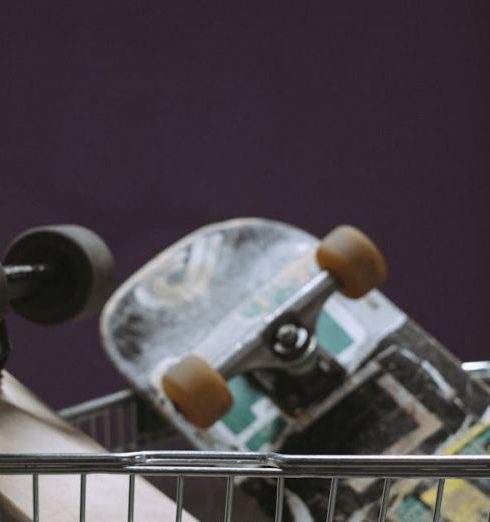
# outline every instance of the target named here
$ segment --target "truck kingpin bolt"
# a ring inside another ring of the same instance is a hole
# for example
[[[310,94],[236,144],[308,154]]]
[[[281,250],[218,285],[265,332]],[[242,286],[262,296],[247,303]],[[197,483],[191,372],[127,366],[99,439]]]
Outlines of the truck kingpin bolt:
[[[310,338],[309,332],[306,328],[289,323],[281,326],[277,331],[275,336],[276,340],[273,345],[273,352],[280,357],[291,360],[301,356],[308,347]]]

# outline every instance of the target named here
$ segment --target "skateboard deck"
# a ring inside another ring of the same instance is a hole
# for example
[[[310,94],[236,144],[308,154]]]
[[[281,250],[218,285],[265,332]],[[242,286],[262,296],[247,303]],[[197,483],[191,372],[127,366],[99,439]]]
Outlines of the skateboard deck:
[[[429,454],[444,451],[450,441],[466,437],[468,431],[484,424],[490,402],[488,389],[462,372],[459,361],[376,289],[356,300],[334,293],[319,309],[318,315],[300,317],[318,340],[318,348],[331,363],[308,374],[307,381],[282,370],[238,367],[227,382],[234,404],[227,414],[207,429],[198,429],[177,410],[166,394],[161,380],[178,360],[192,352],[216,367],[231,350],[238,350],[253,332],[267,331],[283,305],[305,297],[302,293],[320,274],[313,257],[319,239],[290,225],[259,219],[240,219],[212,225],[194,232],[158,255],[123,284],[108,301],[101,318],[101,334],[107,355],[133,388],[198,449],[207,450],[275,451],[304,454]],[[287,482],[284,521],[322,520],[326,514],[329,480],[307,479]],[[343,480],[338,493],[336,516],[340,520],[377,520],[376,505],[383,487],[381,480]],[[268,513],[272,513],[275,505],[275,481],[250,479],[243,482],[242,488],[253,495]],[[391,520],[400,521],[414,520],[400,508],[399,486],[393,486]],[[429,511],[430,495],[413,497],[414,505]]]
[[[106,450],[82,432],[65,422],[40,401],[9,373],[3,372],[1,381],[0,402],[0,453],[72,453],[105,452]],[[128,509],[128,476],[104,474],[87,476],[86,505],[86,519],[113,522],[127,519]],[[39,519],[53,522],[67,522],[80,520],[79,516],[80,479],[79,475],[39,475]],[[32,477],[25,475],[0,475],[0,520],[5,521],[27,522],[33,520]],[[175,517],[175,503],[142,478],[135,478],[135,519],[151,522],[171,520]],[[196,522],[194,518],[184,512],[183,521]]]

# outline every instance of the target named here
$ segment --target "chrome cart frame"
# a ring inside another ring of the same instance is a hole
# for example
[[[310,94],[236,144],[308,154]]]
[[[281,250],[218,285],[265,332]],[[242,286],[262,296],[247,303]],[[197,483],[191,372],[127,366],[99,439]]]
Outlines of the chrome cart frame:
[[[156,477],[168,476],[175,477],[174,496],[176,504],[175,522],[181,522],[184,502],[184,482],[187,477],[223,477],[226,481],[224,509],[214,518],[226,522],[235,521],[233,508],[236,492],[233,485],[243,477],[267,478],[276,480],[275,522],[283,520],[285,481],[313,477],[331,480],[329,497],[325,501],[327,522],[334,521],[336,501],[340,478],[380,478],[385,480],[379,506],[379,522],[386,520],[390,490],[394,480],[409,478],[437,478],[437,489],[433,520],[440,521],[445,482],[450,478],[490,479],[490,455],[459,456],[341,456],[287,455],[269,452],[265,453],[183,451],[122,451],[128,449],[137,450],[151,445],[156,438],[165,439],[176,435],[172,428],[164,424],[148,431],[138,426],[138,408],[145,408],[131,391],[124,391],[62,410],[61,416],[81,428],[114,452],[97,454],[0,454],[0,475],[32,475],[33,521],[39,521],[39,475],[58,474],[80,475],[79,521],[86,522],[87,474],[122,474],[128,476],[127,520],[133,522],[136,491],[135,476]],[[490,380],[490,362],[463,363],[464,370],[485,381]]]
[[[235,477],[264,477],[277,479],[275,522],[282,521],[285,479],[297,479],[313,477],[331,479],[326,518],[327,522],[333,522],[339,479],[356,477],[367,478],[384,478],[384,486],[379,509],[379,521],[385,521],[392,480],[403,478],[438,478],[437,497],[433,520],[439,521],[445,482],[446,478],[490,478],[490,456],[385,456],[381,457],[359,456],[298,456],[269,453],[215,452],[180,451],[174,452],[144,452],[64,455],[56,454],[45,454],[1,455],[0,460],[1,474],[33,474],[33,520],[39,520],[39,474],[80,474],[80,521],[85,521],[86,478],[88,473],[127,474],[129,478],[128,521],[134,521],[135,475],[169,475],[177,477],[176,510],[175,520],[179,522],[182,518],[184,487],[184,477],[202,476],[209,477],[227,477],[226,499],[223,521],[228,522],[232,521],[233,485]]]

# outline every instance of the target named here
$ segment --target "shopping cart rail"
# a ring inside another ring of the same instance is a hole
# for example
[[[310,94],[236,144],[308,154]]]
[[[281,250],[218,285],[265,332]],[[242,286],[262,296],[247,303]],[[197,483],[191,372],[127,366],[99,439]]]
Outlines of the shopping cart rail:
[[[77,454],[48,453],[44,454],[0,454],[0,474],[73,474],[86,473],[159,475],[214,476],[227,476],[305,478],[309,477],[338,478],[366,477],[373,478],[490,478],[490,455],[420,456],[409,455],[361,456],[331,455],[291,455],[274,453],[177,451],[140,452]]]
[[[144,447],[155,448],[176,435],[173,427],[159,418],[157,423],[152,411],[130,389],[118,392],[61,410],[60,415],[102,443],[113,452],[97,453],[28,453],[0,454],[0,475],[28,475],[32,477],[32,519],[39,522],[40,484],[43,475],[77,475],[80,480],[79,499],[80,521],[85,522],[88,483],[87,476],[97,474],[127,475],[128,479],[127,508],[127,521],[133,522],[135,515],[135,499],[138,495],[135,480],[136,476],[165,477],[173,477],[176,522],[182,520],[184,501],[184,482],[188,488],[187,478],[208,477],[224,478],[226,483],[224,513],[216,515],[226,522],[242,520],[240,509],[233,510],[234,504],[240,501],[238,489],[233,486],[246,478],[269,479],[275,481],[276,494],[274,520],[280,522],[283,518],[286,490],[285,481],[312,478],[330,480],[330,487],[326,500],[326,522],[333,522],[336,510],[337,494],[342,485],[341,480],[354,478],[381,479],[383,484],[379,500],[378,522],[386,521],[392,487],[400,479],[429,479],[435,482],[437,491],[432,520],[436,522],[441,519],[441,508],[444,496],[444,489],[448,479],[490,479],[490,455],[295,455],[270,452],[198,451],[145,451]],[[463,363],[464,370],[483,381],[490,382],[490,362]]]
[[[214,452],[180,451],[145,452],[81,454],[22,454],[0,455],[0,474],[30,474],[33,478],[33,520],[39,521],[39,474],[80,474],[80,521],[84,522],[87,484],[87,475],[96,473],[125,474],[129,476],[128,497],[128,522],[134,522],[135,486],[135,475],[169,475],[177,477],[176,500],[176,522],[181,520],[183,509],[184,477],[227,477],[224,521],[231,522],[235,477],[273,478],[277,480],[275,522],[282,520],[286,479],[323,478],[331,480],[326,517],[327,522],[333,522],[339,479],[356,477],[383,478],[384,482],[380,503],[378,520],[382,522],[386,520],[392,480],[411,478],[437,478],[437,498],[432,519],[437,522],[440,518],[445,484],[447,478],[490,478],[490,456],[344,456],[290,455],[274,453]]]

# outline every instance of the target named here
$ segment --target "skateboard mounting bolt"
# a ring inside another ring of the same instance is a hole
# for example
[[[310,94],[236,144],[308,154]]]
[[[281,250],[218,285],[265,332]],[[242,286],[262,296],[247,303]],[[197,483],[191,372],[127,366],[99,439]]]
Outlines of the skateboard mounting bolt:
[[[281,326],[277,331],[275,337],[275,341],[272,348],[274,353],[281,358],[288,360],[292,360],[300,357],[307,349],[309,345],[310,337],[308,330],[305,328],[289,323]]]

